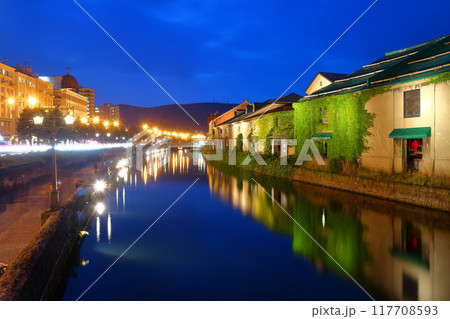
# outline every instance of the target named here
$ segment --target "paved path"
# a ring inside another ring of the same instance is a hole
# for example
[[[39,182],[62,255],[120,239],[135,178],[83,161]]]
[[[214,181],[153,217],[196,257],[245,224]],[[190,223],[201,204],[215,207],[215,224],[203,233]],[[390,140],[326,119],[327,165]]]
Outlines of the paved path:
[[[25,189],[21,189],[9,194],[0,195],[0,263],[11,264],[14,260],[36,234],[41,225],[41,213],[47,210],[50,204],[50,180],[43,181],[34,183]],[[75,189],[75,184],[76,180],[90,178],[94,173],[93,164],[84,168],[75,170],[66,170],[60,173],[59,178],[61,182],[61,202],[66,202],[73,196]]]

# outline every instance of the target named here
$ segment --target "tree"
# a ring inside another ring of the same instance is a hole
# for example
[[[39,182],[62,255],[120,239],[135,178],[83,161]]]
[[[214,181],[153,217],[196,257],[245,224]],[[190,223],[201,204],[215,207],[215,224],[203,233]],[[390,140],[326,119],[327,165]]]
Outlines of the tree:
[[[36,126],[34,123],[33,118],[36,114],[33,110],[29,108],[25,108],[21,113],[19,118],[17,122],[17,133],[19,140],[28,140],[31,146],[32,140],[32,136],[35,135],[36,131]]]

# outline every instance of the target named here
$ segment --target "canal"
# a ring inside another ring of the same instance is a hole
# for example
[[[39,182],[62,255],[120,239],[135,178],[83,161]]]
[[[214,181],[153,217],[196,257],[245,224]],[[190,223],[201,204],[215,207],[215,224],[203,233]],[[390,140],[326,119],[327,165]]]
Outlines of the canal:
[[[89,232],[74,257],[74,263],[60,296],[64,300],[371,300],[371,296],[378,300],[448,300],[450,296],[450,219],[447,214],[308,185],[271,179],[259,176],[253,179],[249,173],[230,168],[220,169],[189,152],[175,151],[168,155],[169,163],[163,166],[156,159],[137,173],[122,167],[115,176],[104,201],[105,211],[94,216]]]

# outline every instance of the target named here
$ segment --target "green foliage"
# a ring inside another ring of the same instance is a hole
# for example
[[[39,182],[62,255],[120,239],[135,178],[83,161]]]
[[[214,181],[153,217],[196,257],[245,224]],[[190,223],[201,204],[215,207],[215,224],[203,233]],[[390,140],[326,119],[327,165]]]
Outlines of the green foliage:
[[[274,176],[286,178],[291,177],[296,169],[295,165],[296,157],[294,156],[288,157],[288,165],[281,165],[279,158],[271,155],[261,155],[266,165],[259,165],[252,156],[249,165],[242,165],[245,159],[249,154],[248,152],[236,152],[236,165],[229,165],[229,151],[224,150],[223,155],[224,156],[222,161],[210,161],[209,163],[215,167],[226,172],[231,171],[238,171],[242,169],[246,172],[253,172],[262,174],[270,176]],[[208,153],[205,149],[201,152]],[[252,177],[252,174],[248,174],[249,177]]]
[[[58,108],[46,109],[35,109],[25,108],[21,113],[17,125],[17,132],[20,140],[28,140],[31,144],[32,136],[36,136],[38,140],[46,143],[50,143],[52,138],[53,122],[55,125],[57,142],[78,141],[84,141],[90,139],[95,139],[102,142],[123,142],[131,136],[131,132],[128,132],[126,128],[122,126],[109,126],[107,129],[104,125],[98,124],[85,125],[77,117],[72,125],[66,125],[64,115]],[[34,125],[33,117],[37,115],[43,116],[43,123],[40,125]]]
[[[338,173],[342,172],[343,168],[343,162],[342,158],[330,158],[328,162],[328,165],[330,172],[334,173]]]
[[[243,137],[242,133],[239,133],[236,138],[236,148],[238,152],[242,152],[243,150]]]
[[[294,113],[293,109],[289,111],[283,111],[265,114],[260,118],[253,122],[254,128],[251,133],[259,139],[265,139],[269,134],[269,132],[271,129],[270,135],[281,135],[286,136],[286,138],[294,138],[294,123],[292,120]]]
[[[297,152],[299,152],[305,140],[310,138],[316,133],[323,131],[329,131],[333,132],[332,139],[328,141],[328,152],[327,156],[330,160],[335,159],[344,160],[356,163],[363,152],[367,151],[366,142],[366,137],[370,134],[369,130],[373,125],[374,115],[367,112],[365,105],[373,96],[386,92],[389,87],[382,87],[380,88],[358,92],[324,97],[293,104],[294,110],[295,132],[295,137],[298,141]],[[336,161],[333,165],[333,170],[339,170],[339,165]]]
[[[264,145],[264,154],[266,155],[270,155],[272,150],[271,139],[272,134],[273,136],[274,127],[272,127],[268,132],[265,138]]]
[[[253,137],[253,128],[251,128],[249,134],[247,135],[247,139],[248,141],[252,141]]]
[[[17,134],[20,140],[27,140],[31,143],[32,136],[33,136],[37,129],[33,121],[33,116],[37,115],[36,114],[33,110],[29,108],[26,108],[21,112],[20,117],[17,123]]]
[[[425,82],[429,83],[436,83],[445,81],[449,81],[450,79],[450,72],[445,72],[436,76],[432,77]]]

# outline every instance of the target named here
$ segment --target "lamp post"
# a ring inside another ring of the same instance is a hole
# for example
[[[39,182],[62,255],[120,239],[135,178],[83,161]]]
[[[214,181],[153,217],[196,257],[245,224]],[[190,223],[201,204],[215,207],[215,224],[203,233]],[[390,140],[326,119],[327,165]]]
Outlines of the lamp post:
[[[56,134],[58,130],[56,123],[56,119],[54,118],[50,120],[52,121],[52,125],[50,128],[51,136],[52,158],[52,187],[50,199],[50,210],[52,211],[56,210],[60,208],[60,192],[58,188],[57,177],[57,172],[56,149],[55,147],[56,143]],[[43,115],[39,114],[35,116],[34,115],[33,120],[36,125],[42,125],[44,120]],[[72,124],[74,120],[72,116],[68,115],[69,116],[65,116],[65,123],[69,125]]]

